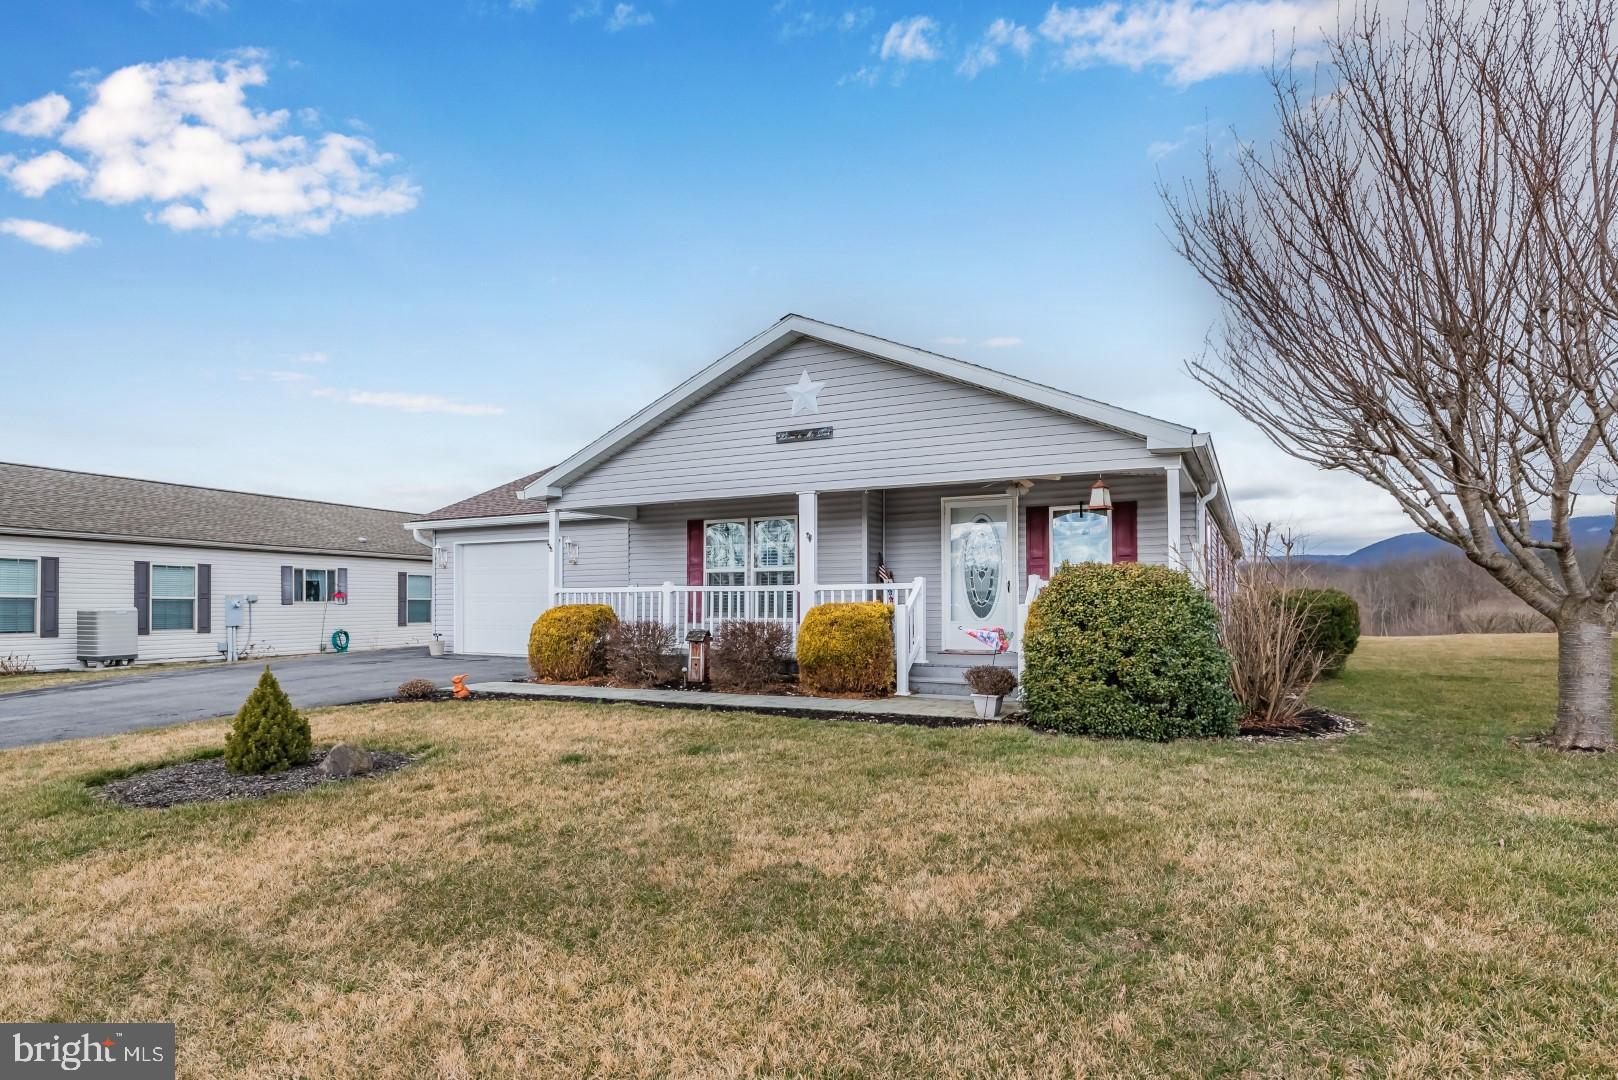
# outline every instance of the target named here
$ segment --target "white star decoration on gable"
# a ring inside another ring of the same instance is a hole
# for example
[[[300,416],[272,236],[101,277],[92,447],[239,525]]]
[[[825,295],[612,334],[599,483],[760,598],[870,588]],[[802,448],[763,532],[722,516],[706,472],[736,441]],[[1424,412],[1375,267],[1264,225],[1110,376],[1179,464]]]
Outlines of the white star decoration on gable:
[[[785,388],[785,392],[792,400],[791,415],[796,416],[806,413],[817,414],[819,410],[817,396],[825,384],[812,381],[808,371],[804,368],[797,383],[793,386]]]

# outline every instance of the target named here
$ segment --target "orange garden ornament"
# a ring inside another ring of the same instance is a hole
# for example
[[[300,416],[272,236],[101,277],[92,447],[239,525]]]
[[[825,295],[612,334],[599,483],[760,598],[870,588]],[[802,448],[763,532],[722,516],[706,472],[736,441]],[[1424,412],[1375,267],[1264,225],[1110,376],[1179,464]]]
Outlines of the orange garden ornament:
[[[465,686],[465,681],[469,676],[469,674],[462,674],[451,677],[453,696],[458,699],[466,699],[472,697],[472,691]]]

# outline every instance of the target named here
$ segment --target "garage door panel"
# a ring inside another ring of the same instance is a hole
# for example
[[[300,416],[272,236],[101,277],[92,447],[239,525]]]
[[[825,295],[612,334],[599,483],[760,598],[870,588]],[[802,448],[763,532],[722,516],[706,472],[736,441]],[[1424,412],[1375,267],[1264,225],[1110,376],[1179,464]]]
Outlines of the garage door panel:
[[[461,546],[458,559],[457,585],[461,592],[462,641],[458,652],[504,655],[526,655],[530,627],[543,609],[548,593],[548,549],[542,541],[469,544]]]

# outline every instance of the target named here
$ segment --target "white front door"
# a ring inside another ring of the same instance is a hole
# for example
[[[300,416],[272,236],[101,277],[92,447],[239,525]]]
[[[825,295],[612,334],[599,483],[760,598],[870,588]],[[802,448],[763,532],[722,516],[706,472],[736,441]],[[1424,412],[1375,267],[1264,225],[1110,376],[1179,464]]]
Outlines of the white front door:
[[[1016,541],[1012,498],[1004,496],[943,499],[943,629],[941,647],[947,651],[989,652],[993,649],[970,636],[965,631],[999,627],[1009,635],[1014,634],[1017,602]]]
[[[469,543],[458,545],[455,577],[460,613],[460,639],[454,643],[456,653],[526,656],[531,626],[545,607],[548,591],[548,545],[541,541]]]

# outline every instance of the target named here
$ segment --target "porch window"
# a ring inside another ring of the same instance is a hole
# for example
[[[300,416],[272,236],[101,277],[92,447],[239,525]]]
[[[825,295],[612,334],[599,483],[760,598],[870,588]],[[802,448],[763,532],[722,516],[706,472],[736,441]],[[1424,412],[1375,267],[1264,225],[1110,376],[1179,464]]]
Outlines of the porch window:
[[[788,586],[796,584],[796,518],[767,518],[752,520],[752,566],[753,584],[764,586]],[[793,619],[795,612],[795,593],[771,593],[760,594],[754,613],[755,617],[770,619]]]
[[[1083,563],[1087,562],[1110,563],[1113,559],[1112,548],[1111,515],[1087,512],[1082,506],[1051,507],[1050,514],[1050,563],[1053,570],[1065,563]]]
[[[704,525],[704,584],[712,588],[738,588],[736,593],[718,593],[709,599],[718,618],[790,618],[796,609],[792,595],[766,593],[753,597],[753,603],[739,586],[788,586],[796,584],[796,517],[772,517],[710,521]]]

